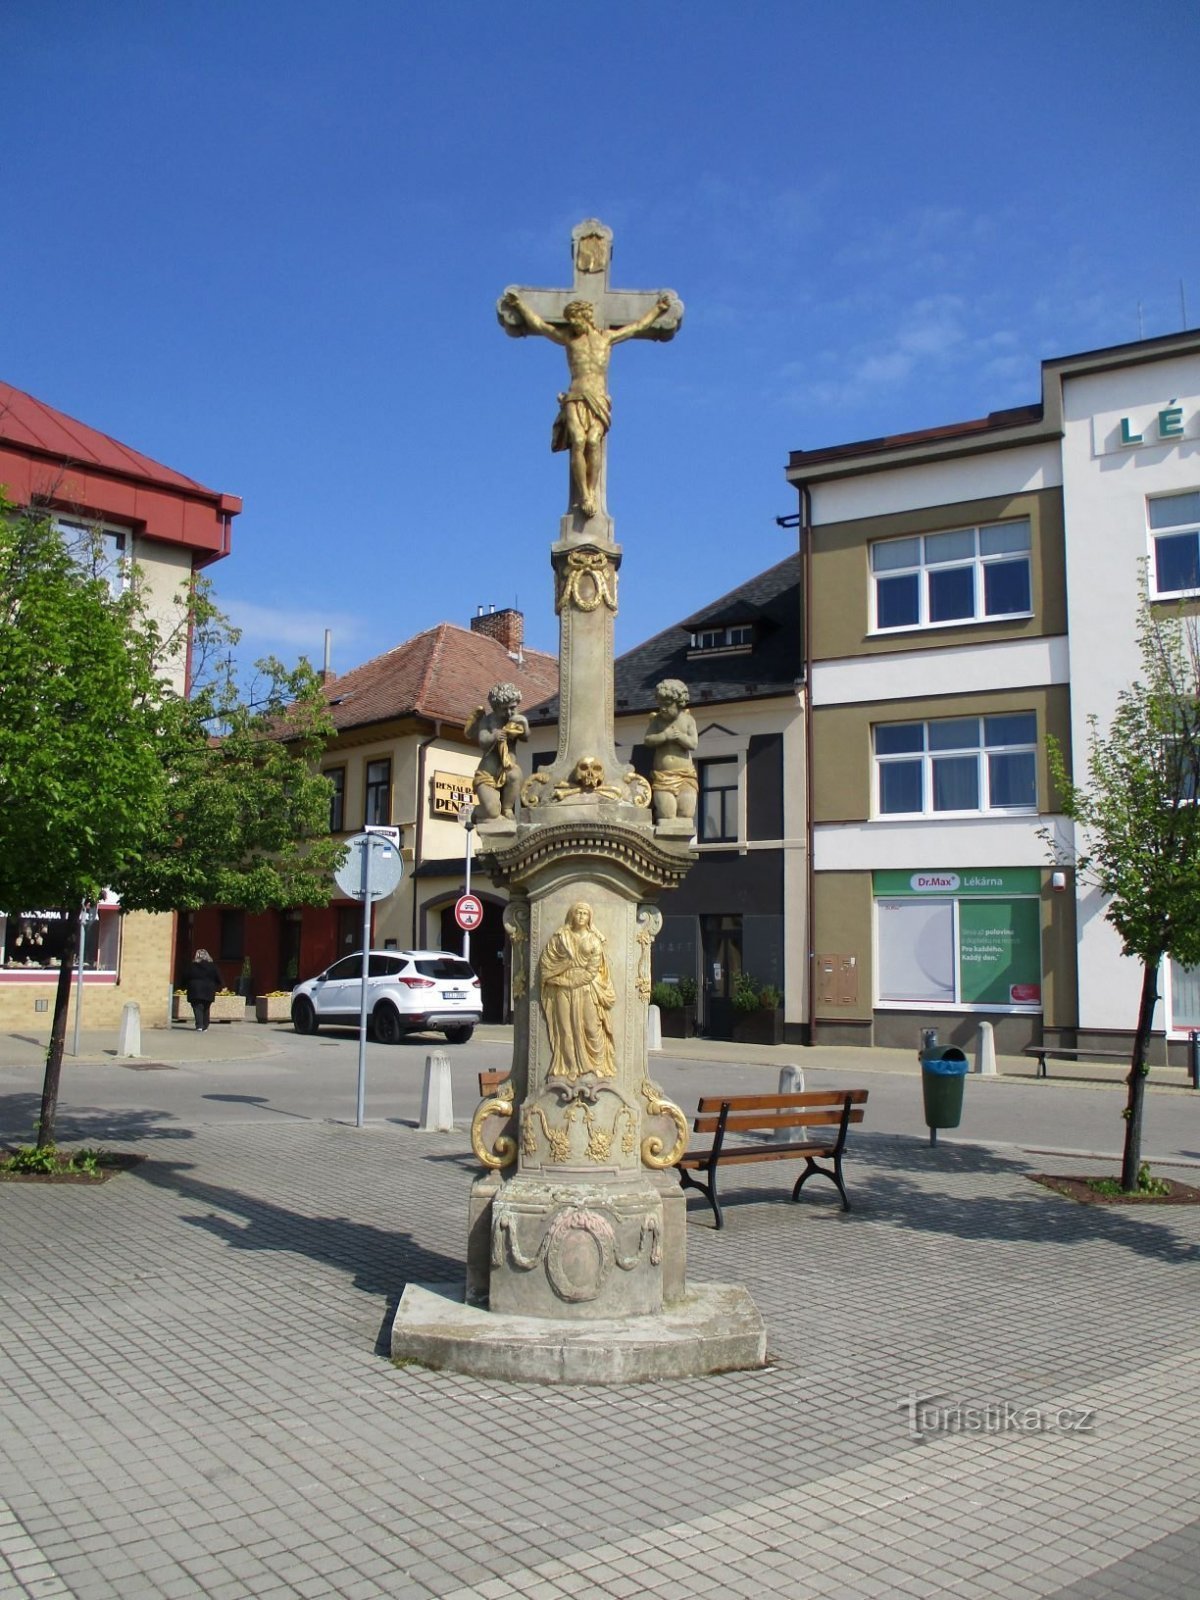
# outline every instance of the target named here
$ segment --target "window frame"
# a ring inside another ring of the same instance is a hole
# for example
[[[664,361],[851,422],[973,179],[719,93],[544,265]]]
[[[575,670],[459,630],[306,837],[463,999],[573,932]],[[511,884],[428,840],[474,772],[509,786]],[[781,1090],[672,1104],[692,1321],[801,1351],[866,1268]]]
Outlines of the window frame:
[[[392,760],[390,756],[369,758],[364,761],[363,826],[390,826],[392,805]],[[383,780],[371,779],[372,768],[386,768],[386,776]],[[382,800],[382,814],[372,814],[373,802],[377,805]]]
[[[871,725],[873,776],[872,814],[875,819],[888,821],[985,816],[1038,816],[1038,756],[1040,748],[1037,710],[980,712],[968,717],[933,718],[910,722],[884,722]],[[1003,805],[992,803],[993,779],[991,756],[1033,756],[1033,799],[1027,803]],[[975,757],[977,806],[971,807],[936,807],[937,762],[960,761]],[[918,763],[920,768],[920,808],[915,810],[884,809],[884,769]],[[988,743],[987,723],[990,719],[1021,716],[1034,718],[1033,739],[1007,743]],[[929,728],[973,721],[977,724],[976,743],[935,747],[930,738]],[[879,730],[921,729],[921,749],[878,752]]]
[[[133,531],[129,526],[98,519],[52,513],[53,526],[68,548],[87,539],[99,538],[106,555],[96,575],[106,582],[113,597],[119,597],[128,586],[132,561]],[[107,554],[110,542],[113,547],[111,555]]]
[[[329,820],[329,834],[346,832],[345,821],[346,784],[347,770],[345,764],[324,769],[322,774],[330,781],[332,788],[330,797]]]
[[[1149,596],[1152,601],[1168,601],[1200,595],[1200,506],[1195,515],[1177,523],[1169,523],[1159,527],[1154,527],[1152,507],[1170,501],[1195,497],[1200,499],[1200,490],[1190,489],[1146,496],[1146,527],[1149,557]],[[1190,536],[1194,544],[1192,564],[1196,582],[1178,588],[1162,588],[1158,579],[1158,545],[1160,539],[1177,539]]]
[[[699,794],[697,808],[697,841],[702,844],[733,844],[739,841],[739,821],[740,763],[736,755],[727,755],[702,759],[696,762]],[[710,833],[707,827],[708,820],[706,800],[714,796],[720,796],[720,832]],[[730,769],[732,779],[731,783],[713,784],[711,778],[717,769]]]
[[[868,633],[887,636],[1033,617],[1033,521],[1029,515],[945,529],[937,529],[869,541],[867,548],[869,591]],[[1023,609],[986,611],[986,569],[1024,558],[1026,566],[1029,603]],[[934,619],[930,617],[930,574],[971,571],[974,601],[971,615]],[[885,625],[879,621],[879,585],[881,578],[897,578],[915,576],[917,580],[917,620]],[[987,554],[982,552],[983,535],[995,529],[1023,526],[1028,530],[1028,541],[1024,551],[1003,551]],[[973,536],[972,555],[929,561],[926,542],[955,534]],[[918,560],[895,568],[875,570],[875,551],[912,540],[919,542]]]

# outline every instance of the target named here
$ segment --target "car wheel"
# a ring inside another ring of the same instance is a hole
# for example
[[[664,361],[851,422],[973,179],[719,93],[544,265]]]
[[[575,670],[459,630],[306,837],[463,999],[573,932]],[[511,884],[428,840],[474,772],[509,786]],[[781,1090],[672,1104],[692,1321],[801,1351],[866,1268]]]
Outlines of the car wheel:
[[[444,1028],[444,1035],[448,1043],[455,1044],[464,1044],[470,1040],[474,1030],[473,1025],[466,1024]]]
[[[404,1032],[399,1015],[394,1006],[388,1002],[381,1002],[375,1008],[372,1014],[372,1019],[375,1038],[381,1044],[394,1045],[400,1042]]]
[[[293,1001],[291,1009],[292,1022],[296,1032],[300,1034],[314,1034],[318,1031],[319,1021],[312,1002],[306,997],[300,996]]]

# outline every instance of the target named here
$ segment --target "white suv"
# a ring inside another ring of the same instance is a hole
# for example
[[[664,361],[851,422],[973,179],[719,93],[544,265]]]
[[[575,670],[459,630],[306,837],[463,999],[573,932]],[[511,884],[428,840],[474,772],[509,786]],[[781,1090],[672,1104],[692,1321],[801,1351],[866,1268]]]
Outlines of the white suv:
[[[397,1044],[407,1031],[441,1030],[449,1043],[467,1043],[482,1014],[480,983],[466,959],[442,951],[388,951],[369,952],[367,1008],[375,1038],[382,1044]],[[292,994],[291,1017],[297,1033],[314,1034],[321,1023],[357,1024],[361,1013],[361,953],[342,958],[321,974],[298,985]]]

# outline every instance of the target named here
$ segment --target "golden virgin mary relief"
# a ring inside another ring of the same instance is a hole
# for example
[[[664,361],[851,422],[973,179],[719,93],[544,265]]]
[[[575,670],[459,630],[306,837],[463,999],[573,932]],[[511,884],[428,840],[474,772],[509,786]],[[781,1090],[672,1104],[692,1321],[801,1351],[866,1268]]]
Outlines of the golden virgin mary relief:
[[[541,1004],[551,1044],[551,1061],[548,1076],[574,1080],[591,1072],[603,1078],[616,1076],[612,1015],[616,997],[607,962],[604,936],[594,927],[592,906],[581,900],[570,907],[565,923],[546,943],[539,962]]]

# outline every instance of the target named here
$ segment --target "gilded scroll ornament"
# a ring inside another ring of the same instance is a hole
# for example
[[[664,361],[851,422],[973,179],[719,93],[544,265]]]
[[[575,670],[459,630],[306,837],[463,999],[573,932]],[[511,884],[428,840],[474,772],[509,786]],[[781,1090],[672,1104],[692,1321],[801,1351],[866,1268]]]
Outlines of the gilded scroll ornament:
[[[650,1134],[642,1140],[641,1155],[643,1164],[655,1169],[665,1169],[676,1165],[686,1151],[689,1134],[687,1119],[681,1109],[667,1098],[659,1085],[644,1077],[640,1090],[646,1102],[648,1116],[665,1116],[675,1125],[676,1141],[667,1149],[658,1134]]]
[[[637,992],[645,1003],[649,1002],[652,988],[651,969],[651,947],[662,926],[662,913],[657,907],[650,905],[641,905],[637,912],[638,929],[636,940],[639,949],[637,974],[635,984]]]
[[[616,1076],[612,1013],[616,998],[605,952],[605,937],[594,926],[592,906],[582,900],[571,906],[564,924],[546,943],[539,964],[541,1006],[549,1036],[552,1057],[548,1076],[573,1080],[590,1073],[606,1078]]]
[[[629,800],[635,806],[642,809],[649,809],[651,804],[652,792],[650,783],[631,767],[626,770],[625,781],[629,788]]]
[[[602,605],[615,614],[618,608],[617,599],[618,572],[610,557],[603,551],[591,549],[577,549],[569,551],[561,573],[556,603],[556,614],[560,613],[565,605],[571,605],[580,612],[591,613]]]
[[[477,1159],[487,1168],[498,1170],[513,1164],[517,1157],[516,1141],[507,1134],[498,1135],[490,1149],[485,1144],[483,1138],[484,1125],[489,1117],[498,1116],[506,1120],[512,1117],[514,1106],[512,1082],[505,1082],[496,1094],[481,1101],[473,1116],[470,1133],[472,1149]]]
[[[532,773],[521,788],[521,803],[528,808],[536,808],[544,798],[544,786],[549,782],[549,773],[544,768]]]

